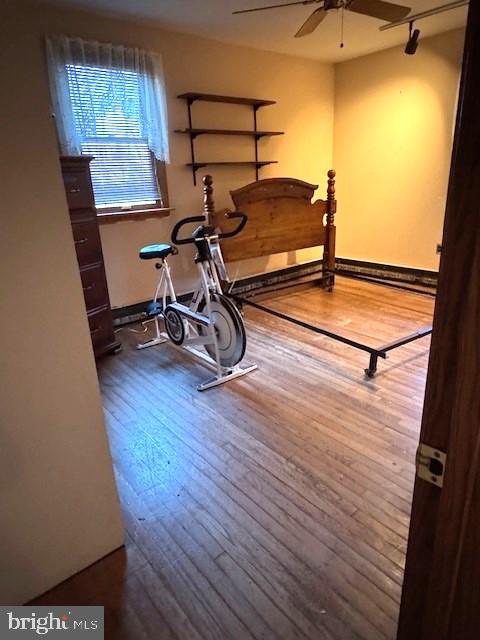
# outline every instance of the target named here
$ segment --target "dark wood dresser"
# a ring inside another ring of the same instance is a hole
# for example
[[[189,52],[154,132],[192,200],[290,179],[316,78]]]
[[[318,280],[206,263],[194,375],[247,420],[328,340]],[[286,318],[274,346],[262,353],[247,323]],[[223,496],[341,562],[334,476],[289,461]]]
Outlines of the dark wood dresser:
[[[118,350],[122,347],[115,337],[104,265],[97,215],[95,207],[89,167],[92,158],[87,156],[61,156],[61,162],[62,172],[66,193],[76,251],[80,272],[87,314],[95,357]]]

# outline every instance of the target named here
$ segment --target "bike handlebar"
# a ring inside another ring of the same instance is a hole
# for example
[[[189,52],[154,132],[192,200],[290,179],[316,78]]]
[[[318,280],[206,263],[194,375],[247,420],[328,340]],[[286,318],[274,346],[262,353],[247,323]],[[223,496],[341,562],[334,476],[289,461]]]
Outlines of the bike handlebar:
[[[204,216],[194,216],[183,219],[176,223],[172,231],[171,240],[173,244],[178,245],[193,243],[197,240],[193,235],[189,237],[180,239],[177,237],[180,230],[184,225],[192,223],[205,223],[206,221]],[[229,232],[219,233],[217,237],[220,239],[232,238],[242,231],[248,220],[248,218],[246,214],[237,211],[233,212],[228,211],[224,216],[228,219],[239,219],[241,220],[237,228]]]
[[[237,219],[237,218],[241,220],[237,228],[229,232],[221,233],[218,235],[219,239],[230,238],[235,236],[242,231],[246,224],[248,220],[248,216],[242,212],[237,211],[233,212],[228,212],[224,214],[227,219]]]
[[[176,223],[172,231],[171,238],[172,243],[176,245],[186,244],[195,242],[195,239],[192,237],[182,239],[178,239],[178,233],[181,227],[187,224],[192,223],[200,223],[205,222],[205,216],[195,216],[183,219]]]

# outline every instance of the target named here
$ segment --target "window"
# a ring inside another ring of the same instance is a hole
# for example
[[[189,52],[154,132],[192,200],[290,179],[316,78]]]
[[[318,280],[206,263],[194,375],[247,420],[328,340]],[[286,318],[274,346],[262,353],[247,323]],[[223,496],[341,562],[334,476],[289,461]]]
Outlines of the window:
[[[165,101],[160,62],[157,56],[137,50],[85,42],[79,39],[56,36],[46,40],[53,101],[62,152],[71,155],[80,153],[93,156],[91,171],[96,207],[106,210],[152,208],[162,206],[162,195],[156,169],[158,160],[166,160],[168,156],[168,144]]]
[[[67,65],[68,85],[77,132],[81,139],[81,149],[83,154],[94,156],[94,160],[91,165],[91,174],[97,207],[121,207],[136,205],[155,205],[160,199],[153,155],[149,148],[147,137],[143,130],[141,114],[142,106],[139,78],[136,72],[74,65]]]

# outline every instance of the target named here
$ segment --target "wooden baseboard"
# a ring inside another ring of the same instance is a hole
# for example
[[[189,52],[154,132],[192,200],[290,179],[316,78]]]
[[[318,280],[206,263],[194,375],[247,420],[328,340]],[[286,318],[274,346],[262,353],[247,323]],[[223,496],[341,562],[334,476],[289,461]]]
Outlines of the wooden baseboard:
[[[347,274],[362,276],[375,280],[395,281],[401,283],[413,284],[435,288],[437,284],[438,273],[434,271],[424,270],[400,266],[341,258],[336,258],[334,271],[340,275]],[[238,295],[292,280],[322,275],[322,260],[316,260],[311,262],[294,265],[280,269],[240,279],[235,283],[232,292]],[[147,300],[133,305],[112,309],[114,326],[121,326],[143,320],[147,317],[146,310],[151,301]],[[180,302],[188,302],[193,293],[187,293],[179,297]]]
[[[286,282],[295,278],[302,278],[311,275],[321,275],[322,267],[322,260],[316,260],[311,262],[294,265],[284,268],[268,272],[264,274],[259,274],[240,279],[235,283],[232,292],[236,294],[243,294],[258,289]]]
[[[342,258],[336,258],[335,265],[335,270],[340,276],[342,273],[363,276],[377,280],[386,280],[418,285],[435,288],[437,286],[438,272],[401,266]]]

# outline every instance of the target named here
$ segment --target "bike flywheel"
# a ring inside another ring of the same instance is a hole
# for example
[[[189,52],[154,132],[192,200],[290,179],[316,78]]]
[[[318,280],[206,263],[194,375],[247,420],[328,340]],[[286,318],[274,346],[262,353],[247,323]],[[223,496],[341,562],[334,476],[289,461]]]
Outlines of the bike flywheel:
[[[219,294],[213,294],[211,300],[212,318],[217,337],[221,367],[232,368],[241,361],[244,355],[246,347],[246,336],[244,324],[241,315],[235,306],[226,296]],[[211,358],[215,359],[215,348],[214,344],[206,344],[204,347]],[[202,335],[207,335],[207,327],[200,326],[198,332]],[[204,301],[199,310],[201,312],[205,312],[206,302]]]

